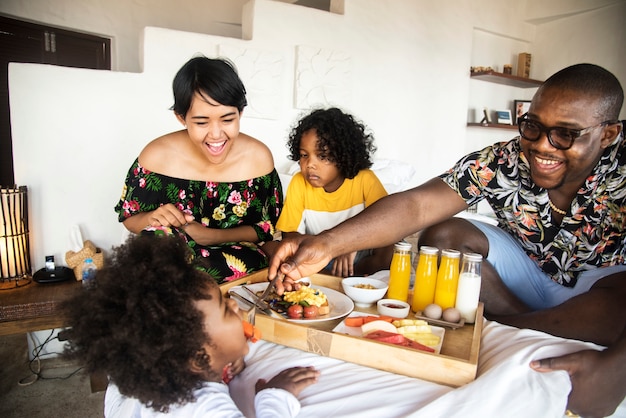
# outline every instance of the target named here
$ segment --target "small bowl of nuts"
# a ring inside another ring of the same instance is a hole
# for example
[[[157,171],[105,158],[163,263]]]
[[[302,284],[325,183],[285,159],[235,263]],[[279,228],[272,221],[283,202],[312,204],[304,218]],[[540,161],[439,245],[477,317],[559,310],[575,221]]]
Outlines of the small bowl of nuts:
[[[356,306],[364,308],[372,306],[374,303],[383,298],[388,288],[388,284],[385,282],[377,279],[365,277],[347,277],[342,280],[342,285],[344,292],[349,298],[353,300]]]

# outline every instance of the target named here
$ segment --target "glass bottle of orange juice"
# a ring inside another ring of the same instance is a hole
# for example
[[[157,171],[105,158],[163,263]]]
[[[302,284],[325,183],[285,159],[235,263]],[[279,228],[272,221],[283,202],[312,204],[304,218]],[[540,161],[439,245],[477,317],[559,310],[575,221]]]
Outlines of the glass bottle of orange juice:
[[[400,300],[406,302],[408,298],[408,292],[410,283],[411,265],[410,252],[411,248],[411,244],[404,241],[394,244],[394,251],[390,267],[390,272],[389,285],[387,293],[387,298]]]
[[[459,275],[459,271],[460,251],[450,249],[446,249],[442,250],[440,266],[439,267],[436,285],[434,302],[443,309],[455,306]]]
[[[435,247],[421,246],[416,270],[414,287],[413,291],[412,310],[415,312],[423,311],[427,305],[434,303],[435,288],[437,277],[437,265],[439,249]]]

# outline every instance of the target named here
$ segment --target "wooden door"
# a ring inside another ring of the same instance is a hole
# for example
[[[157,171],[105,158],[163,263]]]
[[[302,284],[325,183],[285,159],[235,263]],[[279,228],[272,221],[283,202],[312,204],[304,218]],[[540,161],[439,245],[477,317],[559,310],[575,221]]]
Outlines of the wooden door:
[[[72,67],[111,70],[110,45],[110,39],[47,26],[0,16],[0,186],[13,186],[14,180],[12,146],[8,86],[8,63],[12,62],[52,64]]]

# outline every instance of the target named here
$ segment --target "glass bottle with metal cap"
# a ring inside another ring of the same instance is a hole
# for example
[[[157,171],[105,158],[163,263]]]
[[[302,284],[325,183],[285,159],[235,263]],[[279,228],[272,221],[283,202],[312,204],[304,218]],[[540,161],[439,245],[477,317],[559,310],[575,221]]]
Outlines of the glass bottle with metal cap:
[[[463,253],[461,272],[459,278],[457,294],[455,306],[460,312],[466,323],[475,323],[476,312],[478,305],[481,286],[481,271],[482,255],[474,253]]]
[[[410,256],[411,244],[404,241],[402,241],[395,244],[390,269],[389,287],[387,293],[387,297],[391,299],[395,299],[407,302],[410,282],[411,268],[411,261]]]
[[[436,285],[434,302],[444,310],[455,306],[458,282],[459,274],[459,270],[460,252],[452,249],[442,250],[440,266],[439,267]]]
[[[412,310],[415,312],[423,311],[427,305],[434,303],[435,288],[437,277],[437,265],[439,249],[435,247],[425,246],[421,246],[416,271],[413,291],[412,306]]]

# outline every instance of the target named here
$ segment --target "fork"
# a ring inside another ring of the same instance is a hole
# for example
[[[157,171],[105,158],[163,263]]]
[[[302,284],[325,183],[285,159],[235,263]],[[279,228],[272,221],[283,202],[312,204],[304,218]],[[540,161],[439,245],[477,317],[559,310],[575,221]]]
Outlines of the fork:
[[[255,324],[255,320],[256,310],[257,308],[255,304],[242,296],[235,292],[229,292],[229,297],[233,297],[239,301],[240,301],[250,306],[250,309],[246,311],[246,321],[253,325]]]
[[[278,272],[274,279],[270,282],[263,293],[259,298],[261,301],[265,302],[267,298],[275,288],[275,285],[279,278],[282,280],[282,278],[283,280],[285,275],[283,273],[279,272]]]
[[[268,316],[279,319],[285,319],[284,316],[273,309],[271,307],[266,301],[261,301],[257,295],[250,289],[246,285],[240,286],[249,293],[253,300],[250,300],[241,295],[236,292],[230,292],[230,294],[235,294],[238,296],[234,296],[239,300],[241,300],[250,305],[254,307],[254,311],[258,310]]]

